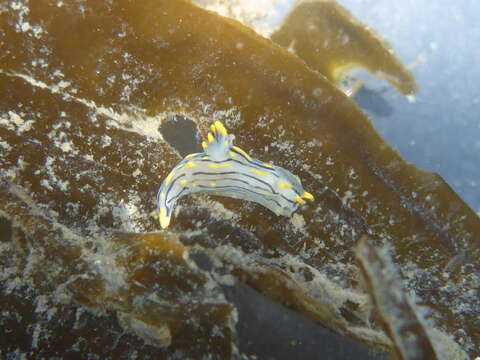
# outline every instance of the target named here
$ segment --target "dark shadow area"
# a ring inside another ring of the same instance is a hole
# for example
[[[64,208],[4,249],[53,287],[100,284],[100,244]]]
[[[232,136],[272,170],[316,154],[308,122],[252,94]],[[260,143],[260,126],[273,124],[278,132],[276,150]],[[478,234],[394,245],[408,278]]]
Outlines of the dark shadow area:
[[[199,145],[200,134],[199,134],[197,126],[193,121],[181,115],[173,115],[170,119],[162,124],[158,130],[166,141],[176,149],[180,154],[183,157],[189,154],[202,151]]]
[[[386,87],[384,90],[373,90],[363,85],[354,97],[354,99],[362,109],[366,110],[367,112],[381,117],[385,117],[391,115],[393,112],[393,108],[388,102],[382,94],[388,90]]]
[[[319,324],[303,315],[269,299],[243,283],[236,286],[224,288],[228,298],[238,308],[239,318],[237,328],[239,339],[239,350],[250,359],[268,360],[289,359],[316,360],[342,360],[346,359],[367,360],[380,360],[387,359],[387,353],[350,340],[323,327]]]
[[[0,242],[7,242],[11,241],[12,237],[13,229],[12,231],[12,226],[11,222],[7,219],[2,217],[0,217]]]

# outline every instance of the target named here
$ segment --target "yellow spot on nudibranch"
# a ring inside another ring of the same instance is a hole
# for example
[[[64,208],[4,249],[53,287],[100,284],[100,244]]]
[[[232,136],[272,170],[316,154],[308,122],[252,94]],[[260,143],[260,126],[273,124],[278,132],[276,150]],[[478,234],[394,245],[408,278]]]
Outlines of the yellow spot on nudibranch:
[[[214,135],[216,132],[216,127],[212,124],[210,127],[211,130]]]
[[[183,185],[185,185],[189,182],[187,180],[183,179],[179,182]]]
[[[208,160],[209,158],[208,154],[207,156],[202,157],[202,160]]]
[[[215,187],[218,185],[214,182],[210,182],[209,186],[210,185],[211,187]]]
[[[208,165],[211,168],[223,168],[232,166],[232,164],[228,163],[218,164],[212,163]]]
[[[196,188],[197,186],[197,184],[193,183],[191,185],[192,188]]]
[[[312,201],[314,200],[314,196],[310,193],[308,192],[304,192],[303,197],[307,199]]]
[[[260,170],[254,168],[250,168],[249,171],[261,176],[265,176],[268,174]]]
[[[197,153],[193,153],[188,155],[185,157],[187,159],[195,156],[199,154]]]
[[[160,195],[160,199],[165,199],[165,193],[162,192]]]
[[[304,199],[297,195],[294,199],[295,201],[301,204],[305,204],[306,203]]]
[[[236,146],[232,146],[233,149],[240,153],[244,156],[250,161],[253,159],[245,152],[245,151],[240,148]]]
[[[159,220],[160,224],[163,229],[167,227],[169,227],[168,226],[170,222],[170,217],[166,216],[166,208],[161,206],[159,216]]]
[[[182,168],[191,168],[196,166],[196,164],[194,162],[190,161],[186,163]]]
[[[292,184],[284,182],[285,181],[280,180],[278,183],[278,186],[283,189],[290,189],[292,186]]]
[[[201,145],[204,150],[208,147],[208,144],[204,141],[202,141]]]
[[[167,186],[170,182],[173,175],[173,173],[170,173],[167,177],[165,181],[165,183]]]
[[[237,154],[231,151],[229,153],[230,157],[233,157],[231,158],[236,157]]]
[[[207,135],[208,142],[211,143],[214,141],[214,137],[213,137],[212,133],[209,132]]]
[[[263,167],[264,166],[268,168],[273,169],[273,166],[271,164],[267,163],[263,163]]]

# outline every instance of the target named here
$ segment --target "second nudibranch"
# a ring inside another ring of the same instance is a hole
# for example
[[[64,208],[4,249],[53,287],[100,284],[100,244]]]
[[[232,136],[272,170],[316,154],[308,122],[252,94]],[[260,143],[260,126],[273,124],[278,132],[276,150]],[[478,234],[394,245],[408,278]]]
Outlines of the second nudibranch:
[[[205,192],[259,203],[278,215],[291,216],[298,206],[305,203],[304,199],[313,200],[313,196],[304,190],[298,177],[284,168],[260,161],[251,157],[244,151],[238,147],[233,145],[234,136],[229,134],[221,122],[217,121],[211,128],[206,141],[201,142],[204,152],[187,155],[170,173],[163,182],[157,194],[158,214],[161,227],[165,228],[169,225],[174,206],[177,200],[183,196],[198,192]]]

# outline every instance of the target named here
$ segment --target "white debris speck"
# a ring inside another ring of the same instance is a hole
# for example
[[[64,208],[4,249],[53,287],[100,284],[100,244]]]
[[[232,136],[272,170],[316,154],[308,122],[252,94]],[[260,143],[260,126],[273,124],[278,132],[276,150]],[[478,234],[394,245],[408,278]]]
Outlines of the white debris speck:
[[[9,111],[8,113],[10,117],[10,121],[14,123],[15,125],[20,126],[24,123],[24,120],[17,114],[15,112]]]
[[[119,220],[120,224],[122,230],[130,232],[138,232],[142,230],[137,223],[137,219],[139,215],[139,211],[136,205],[132,203],[126,203],[122,201],[117,207],[112,208],[112,215]]]
[[[216,280],[221,284],[227,286],[234,286],[236,282],[236,280],[234,276],[230,274],[220,275],[214,273],[215,280]]]
[[[66,141],[68,142],[61,143],[60,146],[61,150],[66,153],[73,151],[73,143],[70,141]]]
[[[84,156],[83,154],[83,158],[88,161],[94,161],[93,155],[89,154],[85,154]]]
[[[143,173],[139,170],[141,169],[136,169],[132,174],[132,176],[137,177],[141,175]]]
[[[356,179],[357,177],[355,173],[355,170],[352,168],[350,168],[348,172],[349,177],[353,179]]]
[[[22,7],[22,3],[18,1],[19,2],[13,1],[12,2],[11,0],[10,5],[12,9],[17,11],[21,9]]]
[[[341,200],[343,205],[346,206],[347,206],[350,200],[354,199],[353,193],[352,192],[348,190],[349,191],[345,191],[344,195]]]
[[[51,191],[53,190],[53,187],[52,187],[47,179],[42,179],[40,182],[41,185]]]
[[[11,181],[13,181],[16,177],[17,175],[15,170],[13,169],[2,169],[2,175],[7,179]]]
[[[71,83],[67,81],[61,80],[57,85],[59,88],[63,89],[71,85]]]
[[[101,137],[102,141],[102,147],[105,147],[110,146],[112,141],[111,137],[107,135],[104,135]]]
[[[37,348],[39,339],[42,332],[42,328],[40,324],[41,323],[37,323],[34,328],[34,330],[32,336],[32,348]]]
[[[60,78],[64,77],[64,76],[63,72],[59,69],[57,69],[53,72],[53,76],[56,77],[60,77]]]
[[[30,28],[31,28],[29,23],[27,22],[23,22],[20,26],[20,28],[22,32],[26,32],[30,30]]]
[[[303,231],[306,223],[304,217],[301,215],[296,213],[291,217],[290,221],[293,226],[297,229],[301,231]]]
[[[25,121],[20,115],[13,111],[9,111],[1,115],[0,120],[0,124],[6,127],[7,129],[12,131],[15,130],[17,135],[20,135],[27,131],[31,130],[32,126],[34,122],[33,120],[29,120]]]
[[[4,148],[5,150],[9,151],[11,150],[11,146],[6,142],[4,141],[0,141],[0,147]]]
[[[41,37],[42,33],[44,32],[43,28],[39,27],[41,26],[36,25],[32,27],[33,35],[34,33],[35,38],[37,38],[37,39]]]
[[[111,75],[107,77],[107,84],[111,86],[115,83],[116,76],[115,75]]]
[[[321,88],[315,88],[313,91],[313,95],[319,97],[322,95],[323,91]]]

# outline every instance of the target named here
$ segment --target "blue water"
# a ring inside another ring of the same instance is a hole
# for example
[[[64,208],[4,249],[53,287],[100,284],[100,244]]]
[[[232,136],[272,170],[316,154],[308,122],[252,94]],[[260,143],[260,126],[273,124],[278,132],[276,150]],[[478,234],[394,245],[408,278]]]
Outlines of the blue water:
[[[378,131],[407,160],[426,170],[439,173],[475,211],[480,212],[480,23],[480,1],[476,0],[404,0],[400,1],[384,0],[339,0],[342,4],[358,18],[382,35],[392,46],[398,56],[407,64],[417,64],[413,68],[420,90],[415,96],[415,102],[411,103],[402,95],[386,85],[380,90],[376,85],[373,92],[367,89],[357,95],[355,99],[370,117]],[[282,9],[287,9],[289,1],[281,1]]]
[[[415,103],[411,104],[392,89],[387,90],[381,95],[392,109],[391,113],[376,114],[371,110],[366,110],[378,130],[394,148],[398,150],[406,159],[422,168],[439,173],[475,211],[480,212],[480,24],[480,2],[475,0],[462,0],[453,2],[448,0],[404,0],[400,1],[382,0],[344,0],[340,2],[358,17],[380,33],[388,40],[402,60],[408,64],[413,63],[421,57],[425,61],[412,68],[421,90],[415,95]],[[360,105],[366,105],[365,100],[362,104],[359,98]]]

